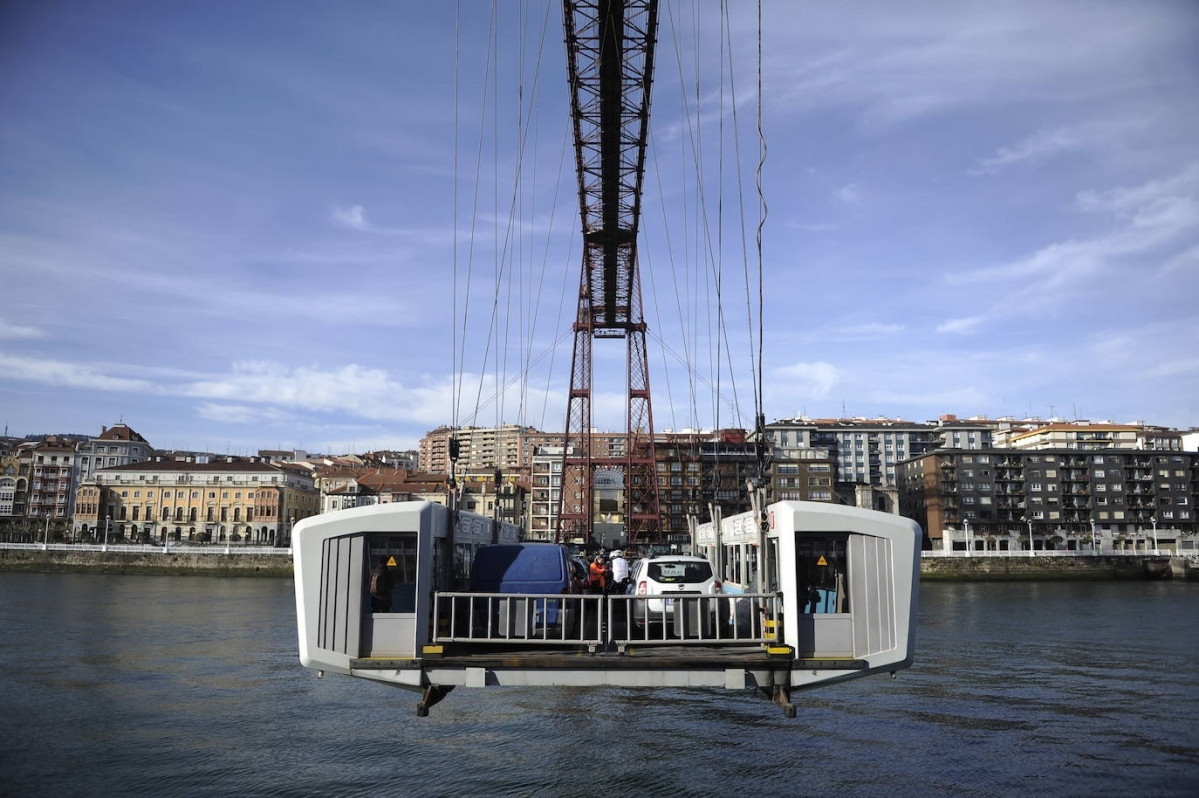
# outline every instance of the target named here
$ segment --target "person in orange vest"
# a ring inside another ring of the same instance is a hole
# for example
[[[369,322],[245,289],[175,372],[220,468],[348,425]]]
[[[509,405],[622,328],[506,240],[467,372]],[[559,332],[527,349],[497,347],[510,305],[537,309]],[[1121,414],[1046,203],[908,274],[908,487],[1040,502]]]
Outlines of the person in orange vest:
[[[604,592],[606,571],[604,559],[602,555],[596,555],[589,567],[589,582],[590,592],[594,594],[601,594]]]

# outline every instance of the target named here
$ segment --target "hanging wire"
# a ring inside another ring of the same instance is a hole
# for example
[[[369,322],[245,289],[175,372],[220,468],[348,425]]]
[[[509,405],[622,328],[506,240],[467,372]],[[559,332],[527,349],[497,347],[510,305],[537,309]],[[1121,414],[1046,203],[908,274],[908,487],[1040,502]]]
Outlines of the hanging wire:
[[[761,383],[758,372],[758,364],[755,358],[761,343],[760,333],[755,342],[754,314],[752,305],[753,299],[753,285],[750,273],[751,260],[748,250],[749,237],[747,233],[744,187],[745,183],[741,175],[742,154],[740,145],[741,141],[740,133],[741,127],[736,88],[737,82],[730,77],[731,106],[733,118],[735,157],[738,174],[737,184],[742,250],[742,257],[747,321],[749,362],[754,405],[754,419],[758,418],[762,411]],[[723,3],[724,16],[726,23],[725,34],[731,37],[731,24],[729,20],[727,3]],[[735,75],[731,38],[728,54],[730,76]],[[761,281],[759,273],[759,300],[761,295]],[[762,311],[759,306],[759,318]]]
[[[458,348],[457,306],[458,298],[458,207],[459,164],[458,160],[459,138],[459,113],[461,101],[460,82],[461,34],[461,0],[457,0],[455,14],[454,102],[452,213],[452,236],[451,339],[451,429],[457,429],[460,400],[460,385],[462,364]]]
[[[762,174],[767,152],[767,147],[762,120],[762,1],[758,0],[757,11],[757,125],[759,148],[759,159],[756,174],[756,185],[759,202],[759,221],[755,237],[758,263],[758,330],[757,403],[755,409],[759,418],[764,418],[763,375],[764,329],[763,325],[764,307],[763,285],[764,281],[763,232],[768,214],[768,209],[762,185]]]

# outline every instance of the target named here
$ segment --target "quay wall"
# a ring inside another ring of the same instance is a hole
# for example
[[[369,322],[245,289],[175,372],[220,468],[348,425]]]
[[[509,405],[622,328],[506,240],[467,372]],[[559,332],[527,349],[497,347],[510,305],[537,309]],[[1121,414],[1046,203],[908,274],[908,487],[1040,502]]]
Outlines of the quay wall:
[[[215,547],[202,553],[179,550],[143,552],[114,549],[108,551],[57,549],[0,548],[0,571],[74,572],[286,577],[293,576],[292,556],[285,549],[277,553],[224,552]],[[1142,556],[1045,556],[1031,557],[1016,555],[1001,557],[924,557],[921,562],[920,576],[923,581],[1108,580],[1199,579],[1199,565],[1186,558],[1150,555]]]
[[[920,574],[922,581],[999,581],[1040,580],[1130,580],[1167,579],[1182,575],[1171,569],[1171,558],[1167,556],[1052,556],[1032,557],[1015,555],[1002,557],[976,557],[922,558]]]
[[[243,553],[195,553],[180,551],[148,553],[110,551],[55,551],[0,549],[0,571],[79,572],[132,574],[244,576],[289,577],[293,575],[292,556],[285,551],[277,554]]]

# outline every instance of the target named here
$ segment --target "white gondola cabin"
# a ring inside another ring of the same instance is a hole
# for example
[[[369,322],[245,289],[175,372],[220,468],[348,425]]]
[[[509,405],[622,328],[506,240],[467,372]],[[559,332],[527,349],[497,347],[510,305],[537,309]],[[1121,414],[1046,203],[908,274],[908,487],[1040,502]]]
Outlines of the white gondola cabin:
[[[455,686],[575,686],[759,688],[792,715],[791,690],[909,667],[913,658],[920,533],[914,522],[886,514],[819,503],[783,502],[767,507],[765,530],[749,513],[698,527],[696,547],[716,565],[731,591],[717,596],[671,594],[672,614],[652,622],[636,615],[646,596],[562,594],[519,595],[469,592],[466,579],[474,553],[483,544],[517,542],[517,528],[426,502],[404,502],[355,509],[308,518],[296,526],[293,537],[300,658],[305,667],[382,681],[424,693],[417,710],[422,715]],[[394,585],[390,612],[373,612],[367,588],[372,567],[382,557],[391,565]],[[768,556],[758,557],[764,540]]]

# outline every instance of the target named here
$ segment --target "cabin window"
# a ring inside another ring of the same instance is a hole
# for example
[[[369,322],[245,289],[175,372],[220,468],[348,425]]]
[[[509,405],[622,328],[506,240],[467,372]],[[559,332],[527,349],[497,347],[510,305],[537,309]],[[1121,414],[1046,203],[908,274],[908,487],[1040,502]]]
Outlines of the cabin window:
[[[847,536],[842,534],[806,535],[796,536],[796,581],[802,614],[850,613],[847,559]]]
[[[364,588],[369,589],[371,570],[383,559],[392,578],[392,597],[390,613],[414,613],[416,609],[417,535],[413,533],[367,536]],[[366,607],[370,607],[370,598],[364,589],[364,600]]]

